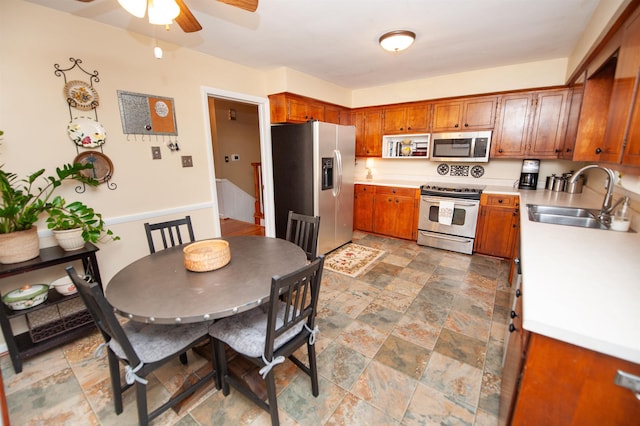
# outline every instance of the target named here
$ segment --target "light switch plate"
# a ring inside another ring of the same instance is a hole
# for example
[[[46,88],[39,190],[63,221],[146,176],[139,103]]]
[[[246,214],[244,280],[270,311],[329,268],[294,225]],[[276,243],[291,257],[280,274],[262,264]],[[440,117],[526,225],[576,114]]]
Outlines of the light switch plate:
[[[182,163],[182,167],[193,167],[192,156],[183,156],[181,157]]]
[[[161,159],[161,154],[160,147],[156,146],[152,146],[151,148],[152,154],[152,159]]]

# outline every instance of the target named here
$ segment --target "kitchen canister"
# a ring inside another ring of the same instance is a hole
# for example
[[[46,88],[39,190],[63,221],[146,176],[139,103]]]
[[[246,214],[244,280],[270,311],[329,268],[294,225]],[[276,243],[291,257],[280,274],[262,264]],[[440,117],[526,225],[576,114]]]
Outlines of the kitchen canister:
[[[545,189],[549,190],[553,190],[553,187],[557,178],[558,177],[554,174],[551,175],[546,177]]]
[[[553,184],[552,190],[556,192],[564,192],[565,188],[566,180],[566,178],[562,177],[556,177]]]
[[[584,183],[584,178],[581,174],[575,182],[571,182],[570,180],[567,180],[565,186],[565,192],[570,193],[582,193],[582,191]]]

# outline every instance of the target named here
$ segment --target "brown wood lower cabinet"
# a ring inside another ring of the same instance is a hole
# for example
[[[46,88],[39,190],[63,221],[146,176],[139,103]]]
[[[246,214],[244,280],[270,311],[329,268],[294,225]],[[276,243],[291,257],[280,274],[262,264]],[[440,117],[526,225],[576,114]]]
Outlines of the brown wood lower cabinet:
[[[631,390],[619,386],[614,383],[617,371],[621,370],[636,376],[640,375],[640,365],[537,334],[532,332],[522,351],[508,352],[503,372],[503,388],[501,394],[499,424],[524,425],[599,425],[637,425],[640,418],[640,402]],[[518,378],[512,390],[508,389],[509,380],[505,381],[505,376]],[[509,416],[509,407],[514,407]]]
[[[480,209],[477,228],[474,251],[480,254],[505,258],[513,258],[519,234],[519,198],[517,195],[495,194],[481,194]]]
[[[354,229],[410,240],[415,239],[417,230],[417,209],[419,197],[419,190],[412,188],[356,184],[355,188],[354,211]]]

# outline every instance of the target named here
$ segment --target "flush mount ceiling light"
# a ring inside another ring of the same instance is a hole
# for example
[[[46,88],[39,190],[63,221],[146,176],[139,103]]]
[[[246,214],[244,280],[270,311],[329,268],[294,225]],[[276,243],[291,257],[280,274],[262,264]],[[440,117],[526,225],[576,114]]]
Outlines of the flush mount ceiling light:
[[[393,52],[398,52],[406,49],[412,45],[415,40],[416,35],[414,32],[406,30],[396,30],[384,34],[380,37],[379,42],[382,48],[388,51]]]
[[[118,2],[126,11],[139,18],[145,17],[144,16],[147,11],[150,24],[161,25],[169,25],[180,14],[180,8],[175,0],[118,0]]]

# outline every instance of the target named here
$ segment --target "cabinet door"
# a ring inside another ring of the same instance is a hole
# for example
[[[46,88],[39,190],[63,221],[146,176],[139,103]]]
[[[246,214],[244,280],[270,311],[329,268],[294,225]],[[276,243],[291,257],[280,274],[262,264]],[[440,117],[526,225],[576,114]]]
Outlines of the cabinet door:
[[[513,255],[513,250],[517,235],[519,215],[519,204],[518,197],[509,195],[490,194],[483,194],[481,200],[481,206],[478,224],[477,238],[475,244],[475,249],[477,253],[510,259]]]
[[[415,202],[414,197],[396,196],[394,201],[396,205],[395,208],[395,217],[396,221],[393,236],[404,239],[412,239],[415,230],[414,225],[414,214]]]
[[[364,118],[364,141],[366,156],[373,157],[382,157],[382,110],[371,110],[369,111],[365,111]]]
[[[633,392],[614,383],[617,371],[621,370],[634,375],[640,375],[640,365],[537,334],[531,333],[513,416],[513,425],[544,425],[561,423],[567,425],[636,425],[640,416],[640,403]]]
[[[356,129],[356,157],[367,157],[367,148],[365,143],[364,132],[365,123],[364,121],[365,115],[363,109],[358,111],[352,112],[351,117],[351,122],[355,125]]]
[[[406,110],[406,127],[408,131],[412,133],[423,132],[429,132],[431,112],[431,104],[426,103],[407,106]]]
[[[369,232],[373,231],[373,203],[375,186],[356,184],[354,190],[354,228],[363,231]]]
[[[586,81],[585,86],[573,157],[573,161],[600,161],[600,155],[603,151],[602,143],[607,123],[608,113],[617,61],[616,57],[612,57]]]
[[[373,231],[373,232],[385,235],[391,235],[395,227],[395,197],[390,194],[376,194],[374,197]]]
[[[572,160],[576,141],[580,116],[580,109],[581,109],[586,77],[586,71],[571,89],[571,93],[568,101],[569,105],[569,109],[567,117],[567,123],[565,137],[558,156],[560,159]]]
[[[493,129],[495,122],[495,116],[497,97],[484,98],[479,98],[467,100],[463,105],[462,120],[462,127],[464,130]]]
[[[433,121],[432,126],[433,132],[449,131],[454,130],[460,130],[460,124],[462,115],[463,105],[462,101],[435,103],[433,109]]]
[[[339,124],[341,124],[341,109],[337,107],[329,106],[331,105],[326,105],[324,108],[324,121],[328,123]]]
[[[530,139],[528,146],[527,155],[539,158],[557,158],[560,148],[563,143],[566,129],[566,121],[568,90],[565,89],[540,92],[537,93],[535,114],[530,134]]]
[[[520,94],[506,95],[502,97],[491,150],[491,156],[497,158],[521,158],[525,156],[527,142],[528,138],[529,124],[533,95],[529,93],[522,93]]]
[[[393,107],[391,108],[385,108],[383,114],[384,115],[383,122],[383,134],[391,134],[406,133],[406,107]]]

